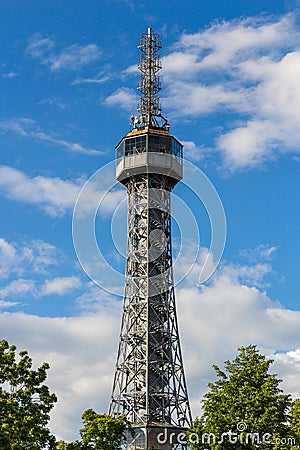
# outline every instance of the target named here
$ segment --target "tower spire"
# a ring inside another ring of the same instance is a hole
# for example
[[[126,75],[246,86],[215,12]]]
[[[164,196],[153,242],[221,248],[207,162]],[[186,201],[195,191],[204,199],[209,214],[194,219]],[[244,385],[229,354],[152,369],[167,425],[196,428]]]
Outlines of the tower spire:
[[[154,34],[151,27],[149,27],[147,33],[141,34],[138,48],[141,50],[139,66],[138,67],[140,71],[140,79],[138,89],[140,92],[140,98],[138,110],[140,114],[139,121],[135,121],[135,125],[139,125],[140,127],[151,126],[169,130],[169,125],[167,119],[161,115],[161,109],[159,94],[161,88],[159,72],[162,68],[159,53],[160,48],[161,50],[161,43],[159,34]]]

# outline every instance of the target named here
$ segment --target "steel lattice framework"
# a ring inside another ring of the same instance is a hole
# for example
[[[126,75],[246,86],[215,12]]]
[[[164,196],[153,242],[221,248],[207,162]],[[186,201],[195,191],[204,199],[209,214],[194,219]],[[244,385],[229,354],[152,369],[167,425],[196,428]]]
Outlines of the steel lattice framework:
[[[140,81],[138,89],[141,93],[139,109],[143,122],[157,126],[156,118],[160,113],[161,108],[158,94],[161,89],[160,80],[158,73],[161,68],[161,64],[159,56],[159,51],[161,47],[160,36],[152,33],[152,29],[150,27],[147,34],[141,34],[139,48],[141,50],[139,67],[140,73]]]
[[[157,435],[163,430],[177,434],[185,430],[191,423],[191,416],[180,345],[175,301],[172,260],[170,201],[171,191],[175,185],[182,177],[182,145],[169,133],[164,124],[159,126],[157,120],[151,121],[150,117],[162,116],[157,108],[160,101],[152,97],[157,93],[155,73],[158,67],[156,52],[159,40],[149,28],[148,34],[141,37],[142,62],[145,55],[151,59],[151,65],[147,59],[142,74],[140,88],[143,97],[148,97],[140,103],[141,119],[117,146],[117,180],[127,187],[128,201],[128,234],[123,312],[117,360],[110,409],[112,415],[125,414],[137,432],[135,439],[128,438],[127,449],[165,449],[180,448],[167,443],[163,445],[158,443]]]

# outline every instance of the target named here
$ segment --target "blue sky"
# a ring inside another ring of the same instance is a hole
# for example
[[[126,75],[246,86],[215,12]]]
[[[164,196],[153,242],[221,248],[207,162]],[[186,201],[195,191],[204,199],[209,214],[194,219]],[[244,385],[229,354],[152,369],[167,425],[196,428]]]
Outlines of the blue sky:
[[[96,232],[100,248],[109,264],[119,272],[123,271],[126,231],[125,192],[113,183],[113,163],[115,144],[129,131],[129,120],[137,105],[137,69],[139,36],[150,25],[162,38],[162,106],[171,123],[171,132],[184,144],[186,158],[209,177],[221,197],[227,219],[227,239],[223,258],[214,276],[203,287],[197,282],[211,239],[208,216],[203,207],[187,189],[191,181],[187,176],[174,192],[191,209],[201,235],[201,248],[191,272],[176,288],[184,357],[194,416],[199,413],[199,400],[212,376],[211,365],[232,357],[238,346],[255,343],[267,354],[275,358],[275,369],[284,380],[284,388],[295,396],[300,396],[299,293],[298,259],[299,252],[300,92],[300,42],[299,1],[205,1],[168,2],[72,0],[43,2],[10,0],[1,3],[0,122],[0,202],[1,214],[0,245],[0,307],[1,337],[29,350],[37,363],[45,360],[50,362],[49,383],[61,400],[54,410],[51,426],[57,436],[68,440],[76,437],[82,411],[91,406],[101,413],[108,408],[121,313],[121,298],[112,294],[122,289],[122,278],[100,280],[107,290],[97,287],[84,272],[77,259],[72,240],[72,212],[78,195],[85,182],[100,168],[97,184],[90,183],[86,207],[91,212],[106,189],[113,187],[96,219]],[[193,247],[187,236],[177,266],[177,279],[189,269]],[[175,255],[179,253],[181,219],[180,215],[174,229]],[[100,263],[91,259],[91,267]]]

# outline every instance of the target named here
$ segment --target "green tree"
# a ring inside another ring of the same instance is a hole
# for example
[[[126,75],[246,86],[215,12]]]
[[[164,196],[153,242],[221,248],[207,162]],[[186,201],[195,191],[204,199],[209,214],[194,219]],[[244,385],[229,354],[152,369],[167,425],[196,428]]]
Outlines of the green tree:
[[[51,434],[47,426],[49,419],[49,414],[54,405],[57,400],[55,395],[50,393],[48,387],[43,384],[47,377],[48,364],[44,363],[36,370],[32,370],[32,360],[25,350],[16,355],[16,347],[13,345],[10,346],[7,341],[1,339],[0,344],[0,446],[1,450],[28,450],[55,449],[55,438]]]
[[[203,413],[201,417],[196,419],[188,435],[195,450],[206,449],[221,450],[228,449],[255,449],[259,448],[268,449],[287,449],[286,445],[281,444],[281,440],[289,435],[288,414],[291,403],[289,394],[285,396],[279,386],[281,382],[275,375],[269,373],[269,368],[273,361],[260,354],[256,346],[251,345],[238,349],[238,354],[234,361],[225,361],[225,372],[217,366],[213,366],[218,379],[213,383],[208,384],[210,391],[205,394],[202,401]]]
[[[295,399],[292,404],[290,411],[289,417],[290,431],[290,437],[294,438],[294,444],[296,444],[291,447],[291,450],[299,449],[300,447],[300,399]]]
[[[62,441],[58,441],[56,449],[59,450],[83,450],[87,447],[84,447],[83,443],[79,441],[76,441],[69,443]]]
[[[124,415],[120,415],[114,418],[106,414],[100,415],[91,409],[87,409],[82,416],[84,426],[80,433],[84,445],[83,449],[108,450],[117,450],[121,449],[121,444],[125,436],[125,431],[128,430],[132,433],[132,430],[128,421]]]

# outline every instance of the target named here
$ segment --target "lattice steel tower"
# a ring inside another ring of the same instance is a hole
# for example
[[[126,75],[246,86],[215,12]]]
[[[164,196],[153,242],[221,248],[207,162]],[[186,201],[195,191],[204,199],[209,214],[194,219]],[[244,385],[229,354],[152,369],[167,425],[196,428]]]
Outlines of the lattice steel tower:
[[[178,434],[183,432],[191,423],[191,417],[179,338],[175,301],[172,264],[170,197],[171,190],[182,178],[182,144],[170,134],[168,121],[162,116],[158,94],[161,88],[158,73],[162,69],[158,52],[161,47],[159,35],[152,33],[152,29],[148,27],[148,32],[140,37],[140,78],[139,89],[140,93],[139,114],[131,117],[131,131],[116,145],[116,179],[127,188],[128,198],[128,233],[123,314],[110,409],[112,415],[125,414],[133,426],[135,433],[133,439],[129,433],[125,449],[166,449],[185,448],[176,441]]]

